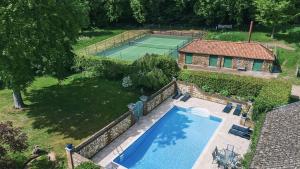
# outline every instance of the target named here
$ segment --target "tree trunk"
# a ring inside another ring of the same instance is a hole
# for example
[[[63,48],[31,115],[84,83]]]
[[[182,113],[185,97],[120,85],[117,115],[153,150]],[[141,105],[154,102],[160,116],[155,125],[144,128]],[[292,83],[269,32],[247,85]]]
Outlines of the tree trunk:
[[[24,104],[21,93],[19,90],[13,90],[13,94],[14,106],[16,109],[20,109],[24,108],[25,105]]]
[[[273,40],[274,38],[275,30],[275,26],[273,26],[271,37]]]

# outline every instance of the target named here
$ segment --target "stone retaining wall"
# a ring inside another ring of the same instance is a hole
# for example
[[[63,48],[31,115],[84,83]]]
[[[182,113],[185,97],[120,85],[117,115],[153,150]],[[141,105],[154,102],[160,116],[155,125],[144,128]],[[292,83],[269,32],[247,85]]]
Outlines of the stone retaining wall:
[[[226,105],[228,102],[232,102],[234,104],[241,104],[243,109],[245,110],[249,110],[250,106],[247,102],[245,102],[231,98],[230,98],[216,94],[210,94],[202,90],[196,85],[192,83],[189,83],[181,81],[177,81],[177,86],[179,91],[183,93],[189,92],[192,96],[193,97],[210,101]]]
[[[144,114],[145,115],[146,115],[156,107],[164,101],[175,93],[176,89],[176,81],[173,81],[149,97],[148,101],[145,103]]]
[[[80,164],[80,162],[83,162],[92,157],[98,152],[102,150],[105,146],[109,144],[116,138],[120,135],[122,134],[130,128],[135,122],[134,118],[131,112],[128,112],[123,115],[93,135],[76,147],[75,147],[73,155],[73,159],[75,158],[77,159],[76,163],[74,160],[74,164]],[[82,158],[78,158],[78,156],[82,156]],[[83,161],[80,160],[83,159]]]
[[[73,163],[75,167],[79,165],[84,162],[92,162],[92,161],[84,157],[77,153],[74,152],[72,153]]]

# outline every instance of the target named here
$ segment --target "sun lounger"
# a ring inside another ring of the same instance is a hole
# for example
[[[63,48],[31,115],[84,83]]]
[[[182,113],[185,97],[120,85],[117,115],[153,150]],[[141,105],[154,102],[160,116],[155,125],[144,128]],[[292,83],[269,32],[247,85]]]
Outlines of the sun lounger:
[[[172,98],[177,100],[179,98],[183,95],[182,94],[181,92],[177,90],[176,93]]]
[[[233,113],[233,115],[235,115],[240,116],[242,109],[242,105],[238,104]]]
[[[181,99],[180,100],[180,101],[184,101],[184,102],[191,98],[191,95],[189,93],[185,93]]]
[[[251,134],[252,133],[252,129],[248,128],[247,128],[233,124],[233,126],[231,128],[242,132]]]
[[[228,103],[223,110],[223,112],[228,113],[231,111],[232,107],[232,103]]]
[[[249,133],[246,133],[232,128],[229,130],[229,133],[235,135],[249,140],[250,138],[250,137]]]

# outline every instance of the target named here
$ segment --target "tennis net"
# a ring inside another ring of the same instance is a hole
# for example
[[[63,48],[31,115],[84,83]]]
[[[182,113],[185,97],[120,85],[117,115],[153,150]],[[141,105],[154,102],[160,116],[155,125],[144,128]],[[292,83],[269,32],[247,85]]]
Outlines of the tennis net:
[[[132,41],[130,41],[129,44],[131,46],[147,47],[151,48],[166,49],[178,49],[178,45],[174,46],[175,45],[163,45],[159,44],[158,46],[158,44],[144,43]]]

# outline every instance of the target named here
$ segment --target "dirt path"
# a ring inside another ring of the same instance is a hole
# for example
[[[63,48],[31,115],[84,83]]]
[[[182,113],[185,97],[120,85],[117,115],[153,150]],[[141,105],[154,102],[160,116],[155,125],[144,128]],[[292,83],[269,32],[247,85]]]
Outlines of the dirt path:
[[[267,46],[272,47],[277,47],[282,48],[288,50],[292,50],[293,51],[296,49],[288,45],[281,42],[269,42],[264,44]]]

